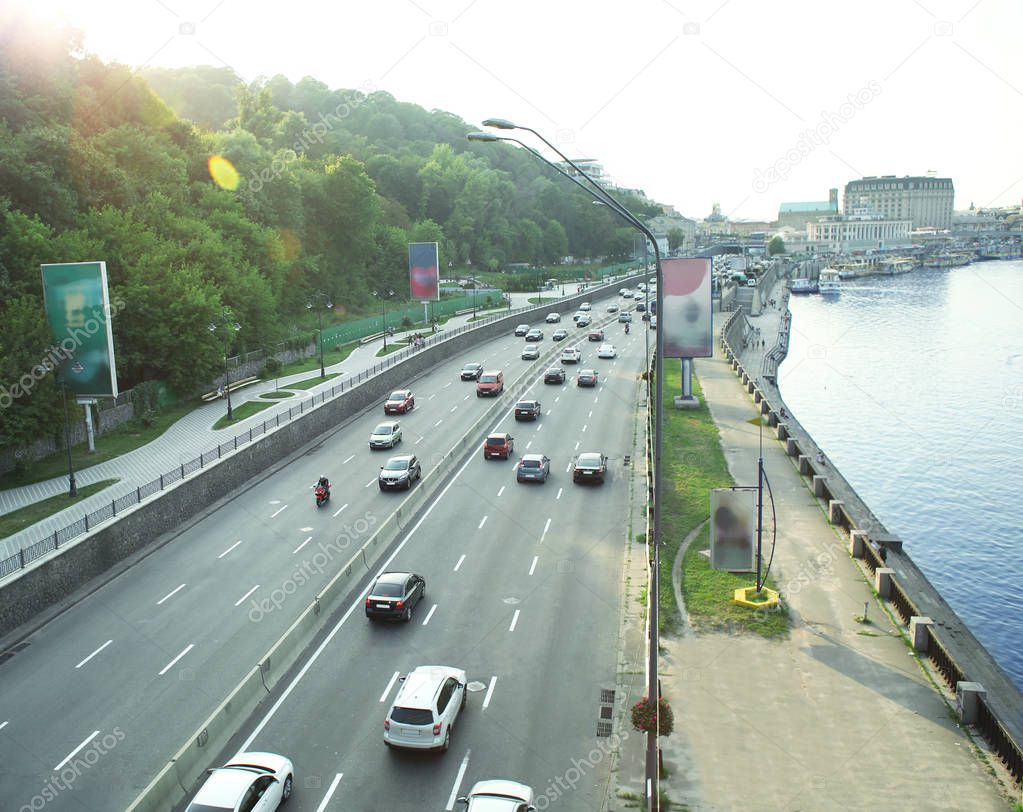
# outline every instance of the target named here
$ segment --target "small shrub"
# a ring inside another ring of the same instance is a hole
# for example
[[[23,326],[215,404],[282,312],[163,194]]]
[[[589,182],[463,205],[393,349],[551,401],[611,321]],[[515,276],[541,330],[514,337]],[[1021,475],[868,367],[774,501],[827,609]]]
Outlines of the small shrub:
[[[411,328],[413,326],[413,322],[410,317],[406,316],[402,318],[400,325],[402,328],[407,329]]]

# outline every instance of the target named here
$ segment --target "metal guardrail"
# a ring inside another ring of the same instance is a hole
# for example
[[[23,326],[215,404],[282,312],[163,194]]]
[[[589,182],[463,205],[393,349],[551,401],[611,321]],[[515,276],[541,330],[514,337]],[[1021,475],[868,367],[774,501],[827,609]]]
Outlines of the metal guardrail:
[[[410,345],[387,356],[378,363],[290,408],[221,443],[136,489],[83,516],[39,541],[0,561],[0,579],[18,571],[39,557],[57,549],[62,545],[173,484],[217,461],[225,454],[251,442],[273,428],[301,416],[316,406],[347,391],[426,348],[439,344],[459,335],[513,315],[551,309],[559,300],[503,311],[485,316],[452,330],[445,330],[425,336],[425,345],[420,349]],[[584,293],[596,293],[618,284],[620,279],[602,286],[590,289]]]

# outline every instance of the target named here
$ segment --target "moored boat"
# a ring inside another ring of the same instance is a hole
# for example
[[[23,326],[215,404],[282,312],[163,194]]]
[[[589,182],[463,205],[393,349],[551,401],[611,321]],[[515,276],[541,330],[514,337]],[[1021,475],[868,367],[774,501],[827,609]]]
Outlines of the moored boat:
[[[839,271],[833,268],[825,268],[820,271],[818,285],[819,293],[823,295],[838,295],[841,289]]]

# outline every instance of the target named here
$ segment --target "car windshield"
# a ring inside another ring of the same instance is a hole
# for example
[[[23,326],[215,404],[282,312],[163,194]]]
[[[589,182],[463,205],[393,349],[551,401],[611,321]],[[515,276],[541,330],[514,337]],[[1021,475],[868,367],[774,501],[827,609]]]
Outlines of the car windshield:
[[[389,400],[404,400],[407,394],[403,391],[394,391],[389,396]]]
[[[378,582],[373,588],[370,594],[376,597],[399,597],[403,595],[403,589],[401,584],[396,583]]]
[[[530,409],[534,408],[534,403],[531,401],[520,401],[516,406],[517,409]]]
[[[601,458],[599,454],[591,453],[581,454],[578,459],[577,467],[594,468],[599,468],[601,465]]]
[[[385,435],[391,434],[393,429],[392,425],[388,424],[382,424],[377,426],[374,430],[374,434]]]
[[[463,371],[474,371],[478,369],[478,365],[474,364],[467,364],[463,369]]]
[[[481,375],[480,381],[484,383],[493,383],[497,381],[497,376],[492,374],[488,375]]]
[[[422,709],[398,707],[393,707],[391,714],[391,722],[413,725],[433,725],[433,715],[431,710],[427,709]]]
[[[408,466],[408,461],[400,459],[391,459],[385,464],[384,469],[390,471],[400,471],[407,470]]]

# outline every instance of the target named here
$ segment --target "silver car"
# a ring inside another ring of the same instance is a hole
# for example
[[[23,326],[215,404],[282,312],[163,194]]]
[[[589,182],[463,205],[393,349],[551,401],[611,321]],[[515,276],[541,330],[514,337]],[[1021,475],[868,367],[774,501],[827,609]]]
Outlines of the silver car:
[[[392,448],[402,440],[402,431],[398,421],[387,421],[377,425],[371,434],[369,440],[369,447],[373,449]]]
[[[402,678],[400,689],[384,721],[384,741],[387,746],[414,749],[437,749],[445,751],[449,748],[451,731],[459,714],[466,704],[466,674],[464,670],[445,666],[419,666]]]
[[[540,349],[538,345],[534,344],[529,344],[524,347],[521,354],[522,360],[537,360],[540,356]]]

